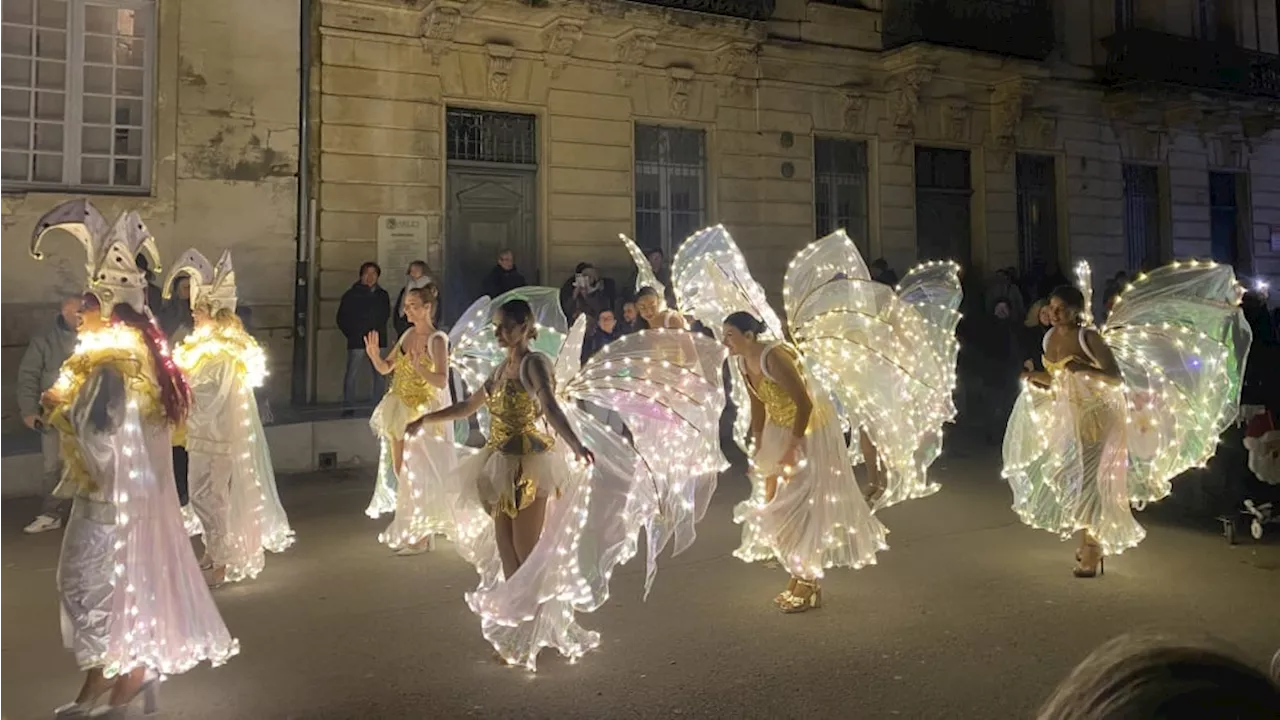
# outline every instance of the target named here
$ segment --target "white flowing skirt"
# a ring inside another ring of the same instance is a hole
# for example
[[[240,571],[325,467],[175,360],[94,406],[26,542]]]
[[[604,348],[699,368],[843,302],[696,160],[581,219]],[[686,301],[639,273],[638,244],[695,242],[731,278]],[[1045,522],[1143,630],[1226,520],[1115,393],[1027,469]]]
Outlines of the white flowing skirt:
[[[404,442],[403,472],[396,479],[394,517],[384,532],[379,535],[379,541],[394,550],[417,545],[431,536],[440,535],[453,540],[456,534],[453,513],[459,492],[457,482],[457,451],[449,435],[450,424],[428,425]]]
[[[780,480],[773,500],[766,503],[759,491],[735,509],[735,521],[744,525],[743,543],[734,555],[748,562],[775,559],[795,577],[806,579],[821,579],[826,568],[841,567],[859,568],[875,563],[877,552],[888,549],[885,540],[888,530],[872,514],[857,484],[838,423],[828,422],[808,435],[802,459],[808,462],[787,480]],[[766,475],[775,471],[791,437],[791,429],[771,422],[766,424],[759,449],[753,460],[753,483],[760,488]]]
[[[536,657],[542,648],[549,647],[574,660],[600,644],[598,633],[581,628],[575,620],[575,605],[581,605],[575,580],[578,542],[589,506],[591,487],[585,471],[571,469],[563,451],[556,447],[545,453],[521,456],[508,455],[486,448],[461,461],[456,469],[461,489],[455,515],[457,526],[457,547],[461,555],[475,566],[481,578],[477,588],[465,596],[469,606],[481,619],[483,635],[506,663],[536,669]],[[536,484],[535,496],[548,498],[541,537],[529,557],[510,578],[505,578],[495,539],[494,516],[501,512],[504,497],[514,500],[515,482],[522,476],[532,478]]]

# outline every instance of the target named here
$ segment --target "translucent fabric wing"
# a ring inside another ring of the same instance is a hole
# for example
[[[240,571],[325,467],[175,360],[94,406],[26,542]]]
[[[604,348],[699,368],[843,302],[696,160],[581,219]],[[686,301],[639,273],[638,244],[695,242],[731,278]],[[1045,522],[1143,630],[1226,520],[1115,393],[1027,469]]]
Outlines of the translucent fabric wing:
[[[619,238],[627,249],[637,269],[637,278],[635,292],[645,287],[651,287],[657,292],[661,305],[666,303],[660,299],[665,298],[666,286],[659,282],[647,257],[635,242],[624,234],[619,234]]]
[[[672,265],[672,279],[681,314],[692,317],[713,332],[720,340],[724,318],[735,312],[745,311],[762,320],[768,329],[762,341],[780,340],[783,336],[783,324],[767,301],[764,290],[750,274],[744,257],[724,226],[717,225],[699,232],[688,238],[677,252]],[[734,440],[744,452],[750,454],[749,399],[745,381],[737,364],[733,362],[730,366],[731,379],[730,399],[737,410],[734,425]]]
[[[632,512],[638,514],[632,526],[646,528],[649,557],[645,593],[651,588],[659,556],[670,541],[674,540],[673,555],[688,549],[696,537],[695,524],[703,518],[715,489],[719,472],[728,466],[719,447],[719,420],[724,408],[722,373],[726,351],[712,339],[682,330],[646,330],[606,345],[561,390],[572,401],[586,402],[616,411],[628,429],[639,461]]]
[[[1193,262],[1168,265],[1139,277],[1120,296],[1101,331],[1124,375],[1129,415],[1129,491],[1133,502],[1156,500],[1169,493],[1169,480],[1186,470],[1203,464],[1215,453],[1219,436],[1237,417],[1241,383],[1252,336],[1239,304],[1243,291],[1229,265]]]
[[[792,336],[815,380],[832,394],[848,428],[864,430],[877,449],[886,487],[876,509],[910,498],[931,494],[939,488],[927,481],[925,470],[940,452],[942,426],[955,415],[951,397],[955,382],[956,343],[953,337],[961,291],[953,264],[936,263],[920,266],[907,275],[899,291],[872,280],[853,242],[841,231],[818,240],[797,255],[787,270],[784,290]]]
[[[1076,286],[1082,293],[1084,297],[1083,309],[1081,313],[1081,321],[1084,326],[1090,327],[1095,324],[1093,312],[1093,280],[1091,266],[1086,260],[1079,260],[1075,266],[1074,271],[1076,278]]]

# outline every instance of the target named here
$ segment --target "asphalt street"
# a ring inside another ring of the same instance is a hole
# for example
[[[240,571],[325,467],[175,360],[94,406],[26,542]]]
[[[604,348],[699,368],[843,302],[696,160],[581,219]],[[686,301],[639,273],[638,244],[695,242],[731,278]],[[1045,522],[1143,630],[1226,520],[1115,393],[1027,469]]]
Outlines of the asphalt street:
[[[1027,718],[1065,674],[1096,645],[1123,632],[1147,628],[1214,635],[1236,646],[1247,660],[1264,664],[1280,646],[1275,602],[1280,595],[1280,545],[1271,538],[1228,546],[1211,517],[1185,518],[1156,506],[1140,516],[1151,532],[1145,544],[1109,562],[1101,579],[1075,579],[1071,574],[1073,546],[1021,525],[1012,512],[995,451],[954,444],[934,470],[941,493],[884,511],[891,548],[875,567],[829,574],[822,610],[783,616],[770,603],[787,579],[783,571],[747,565],[731,556],[739,536],[730,509],[748,490],[740,474],[725,476],[695,546],[678,558],[665,557],[649,601],[642,603],[643,553],[615,575],[610,603],[579,621],[602,634],[602,647],[572,666],[545,650],[536,675],[496,663],[461,595],[474,584],[475,573],[443,542],[434,554],[396,558],[375,541],[384,524],[361,514],[372,488],[372,470],[282,478],[281,491],[299,542],[285,555],[271,556],[259,579],[214,591],[228,625],[242,643],[242,653],[221,669],[203,667],[163,684],[159,699],[163,718],[611,718]],[[49,717],[51,708],[72,699],[80,681],[72,657],[61,648],[54,585],[60,531],[28,538],[20,533],[37,506],[14,500],[3,507],[3,718],[10,720]]]

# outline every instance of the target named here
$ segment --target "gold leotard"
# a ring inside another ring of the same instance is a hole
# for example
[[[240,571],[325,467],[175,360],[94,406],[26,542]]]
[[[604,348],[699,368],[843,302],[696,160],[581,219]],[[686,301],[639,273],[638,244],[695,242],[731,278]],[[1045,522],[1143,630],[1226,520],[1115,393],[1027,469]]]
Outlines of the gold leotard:
[[[510,456],[526,456],[546,453],[554,447],[554,438],[537,427],[542,408],[520,380],[515,378],[493,383],[486,400],[486,406],[490,414],[490,432],[485,448]],[[496,510],[513,518],[532,503],[537,495],[537,479],[527,474],[522,464],[509,492],[502,492]]]

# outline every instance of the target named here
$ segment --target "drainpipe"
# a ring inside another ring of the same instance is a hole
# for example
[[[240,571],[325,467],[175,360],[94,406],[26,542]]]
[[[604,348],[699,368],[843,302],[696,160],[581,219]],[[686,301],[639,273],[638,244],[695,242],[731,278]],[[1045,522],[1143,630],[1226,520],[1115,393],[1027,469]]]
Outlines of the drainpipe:
[[[291,401],[295,406],[307,404],[311,398],[311,300],[312,294],[311,276],[313,219],[310,198],[310,126],[309,121],[312,32],[312,0],[300,0],[298,97],[298,162],[296,216],[296,252],[291,385]]]

